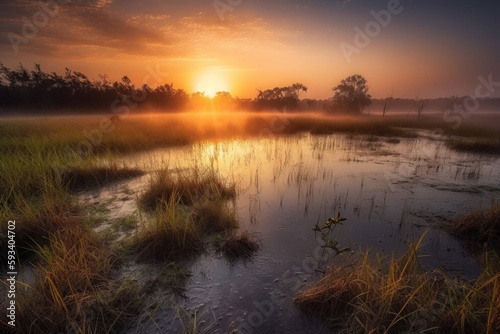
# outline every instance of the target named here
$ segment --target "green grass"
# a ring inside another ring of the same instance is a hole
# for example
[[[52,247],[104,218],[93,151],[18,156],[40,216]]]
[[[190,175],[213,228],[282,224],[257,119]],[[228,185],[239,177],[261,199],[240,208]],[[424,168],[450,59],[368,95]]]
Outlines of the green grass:
[[[113,157],[102,147],[96,147],[96,151],[88,156],[75,157],[67,154],[67,148],[76,145],[81,139],[81,133],[63,123],[53,120],[17,120],[2,122],[2,134],[0,141],[0,216],[16,221],[16,243],[19,263],[24,265],[30,262],[36,266],[37,276],[34,284],[18,295],[18,333],[83,332],[110,331],[117,326],[125,326],[125,319],[121,316],[126,313],[123,296],[114,294],[122,288],[110,273],[117,259],[113,251],[104,245],[93,232],[87,229],[83,210],[70,194],[74,190],[106,185],[116,180],[139,175],[140,171],[119,166],[113,163],[105,164],[99,162],[98,158],[108,156],[110,161]],[[0,247],[7,250],[6,223],[0,226]],[[89,308],[95,308],[92,324],[87,317]],[[129,312],[136,317],[139,310]],[[113,303],[120,304],[120,309],[116,309]],[[133,299],[134,294],[128,293],[129,298]],[[138,297],[135,303],[144,299]],[[3,319],[0,326],[6,326]]]
[[[131,283],[116,281],[112,274],[114,268],[127,253],[118,253],[107,243],[98,238],[87,226],[85,210],[73,198],[72,192],[108,185],[112,182],[142,175],[140,170],[116,163],[116,158],[123,154],[163,147],[191,144],[197,141],[255,137],[263,135],[291,135],[303,132],[316,134],[345,133],[358,135],[393,137],[415,137],[414,128],[435,129],[443,126],[442,120],[423,118],[419,121],[410,118],[336,117],[302,114],[241,113],[235,114],[186,114],[133,116],[112,122],[113,130],[108,133],[96,133],[104,116],[42,118],[0,120],[0,216],[16,220],[16,240],[21,261],[30,260],[38,267],[37,280],[19,300],[20,332],[46,333],[55,331],[66,332],[69,323],[76,332],[94,332],[98,328],[108,332],[119,331],[141,312],[142,290]],[[258,244],[250,235],[234,233],[237,222],[230,201],[236,197],[236,186],[223,180],[211,170],[190,169],[186,171],[162,171],[153,177],[149,188],[140,198],[141,204],[153,218],[137,228],[130,219],[114,223],[125,229],[137,229],[130,246],[142,260],[157,259],[164,261],[194,257],[205,250],[207,235],[221,233],[228,237],[220,243],[222,253],[237,257],[253,254],[258,248]],[[445,128],[446,134],[467,138],[477,150],[477,140],[493,143],[499,138],[498,130],[493,127],[485,131],[477,124],[465,124],[455,132]],[[480,307],[476,313],[467,305],[469,311],[491,328],[492,320],[499,315],[491,311],[488,320],[483,318]],[[0,226],[0,248],[6,249],[6,223]],[[480,292],[490,288],[491,282],[484,277],[482,286],[472,285]],[[84,132],[92,134],[93,145],[81,146],[88,139]],[[478,293],[469,294],[487,306],[487,301]],[[497,146],[480,149],[493,153]],[[88,309],[93,310],[92,321],[88,316]],[[447,319],[456,313],[446,313]],[[472,322],[467,318],[462,323],[467,324]],[[479,302],[472,300],[473,305],[477,306]],[[88,148],[80,153],[82,147]]]
[[[141,205],[150,211],[154,210],[153,222],[145,222],[132,243],[132,249],[139,253],[139,260],[157,260],[166,261],[189,258],[201,254],[205,249],[205,240],[208,235],[233,229],[238,226],[234,209],[229,206],[228,200],[233,199],[236,195],[235,185],[225,182],[213,170],[194,168],[187,170],[173,172],[167,169],[160,171],[152,177],[149,187],[140,197],[139,201]]]
[[[192,205],[201,201],[220,199],[230,199],[236,197],[236,190],[234,185],[227,184],[218,176],[214,170],[208,169],[204,170],[197,168],[175,171],[164,170],[158,171],[151,180],[148,190],[141,196],[139,201],[142,206],[148,209],[153,210],[169,202],[174,197],[178,199],[180,204],[185,205]]]
[[[191,258],[202,253],[205,248],[204,238],[187,213],[183,212],[179,207],[179,203],[177,198],[172,196],[168,203],[164,203],[163,207],[156,211],[152,222],[146,222],[142,229],[134,237],[132,241],[132,250],[138,254],[139,261],[167,261]]]
[[[418,250],[421,242],[421,238],[417,243],[409,245],[408,251],[400,258],[392,259],[387,263],[381,260],[372,261],[368,251],[359,265],[333,268],[323,279],[309,289],[301,292],[295,297],[294,302],[299,308],[306,313],[322,317],[339,333],[400,333],[404,332],[419,333],[425,332],[436,333],[497,333],[500,329],[500,274],[496,265],[499,259],[491,260],[486,255],[483,273],[476,281],[472,282],[449,278],[440,272],[426,272],[422,270],[418,258]]]

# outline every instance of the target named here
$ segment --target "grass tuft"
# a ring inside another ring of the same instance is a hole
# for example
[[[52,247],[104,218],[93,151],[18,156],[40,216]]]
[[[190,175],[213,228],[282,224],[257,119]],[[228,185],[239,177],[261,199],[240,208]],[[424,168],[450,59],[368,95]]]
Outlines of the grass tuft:
[[[68,198],[45,198],[39,203],[35,204],[24,202],[17,207],[18,213],[5,209],[5,217],[18,217],[16,220],[16,247],[21,258],[34,254],[38,246],[44,246],[50,243],[50,237],[55,233],[70,230],[80,225],[78,209]],[[1,234],[0,239],[0,247],[7,248],[7,232]],[[0,259],[4,256],[0,254]],[[6,223],[4,227],[6,230]]]
[[[235,198],[236,192],[235,186],[224,183],[216,174],[213,170],[208,170],[190,169],[183,171],[179,171],[174,175],[172,171],[163,170],[157,173],[151,180],[150,187],[140,198],[140,204],[147,209],[153,210],[162,205],[169,202],[173,197],[178,197],[179,204],[188,205],[192,205],[197,202],[204,200],[227,199]]]
[[[474,283],[449,278],[439,272],[425,272],[421,270],[417,254],[422,238],[417,243],[409,245],[409,249],[404,255],[385,264],[380,259],[373,264],[367,252],[362,263],[354,267],[334,268],[320,281],[312,287],[299,293],[294,299],[294,303],[304,312],[325,318],[339,333],[399,333],[404,332],[419,333],[423,332],[448,333],[497,333],[500,328],[500,274],[493,266],[494,261],[486,261],[483,273]]]
[[[233,229],[238,227],[238,223],[236,218],[235,211],[230,209],[225,201],[220,200],[218,201],[205,201],[195,206],[193,212],[192,218],[197,228],[203,233],[209,234],[214,233],[218,233]]]
[[[114,254],[108,251],[103,247],[102,243],[86,230],[79,226],[75,226],[52,234],[47,245],[39,247],[37,251],[39,261],[36,267],[36,276],[35,283],[19,296],[18,311],[19,320],[18,324],[20,332],[40,333],[59,332],[68,331],[69,326],[78,332],[87,332],[95,325],[97,315],[93,314],[91,319],[89,308],[95,301],[95,297],[107,290],[111,272],[116,260]],[[107,318],[101,324],[100,330],[107,329],[117,320]]]
[[[217,246],[217,250],[223,254],[228,260],[233,261],[240,259],[249,259],[260,249],[259,244],[255,237],[247,232],[245,232],[238,234],[235,232],[230,232],[224,239],[219,242]]]
[[[469,242],[480,244],[482,249],[482,244],[486,243],[492,247],[498,247],[500,243],[500,203],[493,203],[489,210],[486,211],[481,209],[464,215],[461,217],[453,221],[450,226],[447,227],[448,232]]]
[[[140,260],[159,260],[163,261],[188,258],[200,254],[205,248],[205,235],[223,232],[238,227],[234,209],[229,208],[228,200],[236,196],[235,186],[227,184],[220,179],[213,170],[200,170],[196,168],[175,173],[166,170],[160,171],[152,178],[150,186],[139,200],[142,206],[154,211],[154,217],[153,222],[147,223],[137,235],[132,243],[132,248],[138,251]]]
[[[139,260],[144,261],[149,261],[154,260],[163,261],[190,258],[203,252],[204,248],[204,240],[200,232],[188,215],[180,209],[177,197],[172,196],[169,202],[164,204],[162,208],[157,209],[153,221],[146,223],[142,229],[134,238],[132,242],[132,247],[139,255]]]

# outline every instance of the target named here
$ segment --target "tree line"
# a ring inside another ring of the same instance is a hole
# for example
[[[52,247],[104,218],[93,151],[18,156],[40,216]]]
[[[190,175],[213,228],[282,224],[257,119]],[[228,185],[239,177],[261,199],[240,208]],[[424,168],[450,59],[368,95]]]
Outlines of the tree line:
[[[15,69],[10,69],[0,63],[0,108],[14,108],[30,110],[60,110],[64,109],[80,111],[102,110],[109,109],[111,104],[115,101],[128,102],[125,100],[135,97],[146,105],[160,107],[167,110],[179,108],[186,104],[189,98],[188,94],[183,89],[175,89],[172,84],[161,85],[153,89],[147,85],[136,87],[126,75],[120,81],[111,82],[106,75],[101,75],[99,80],[91,80],[85,74],[66,68],[63,76],[53,72],[49,73],[42,71],[41,66],[36,63],[34,70],[28,70],[22,65]]]
[[[252,99],[233,98],[228,92],[219,92],[211,99],[202,92],[188,93],[183,89],[175,88],[173,84],[165,84],[153,88],[146,84],[136,87],[126,75],[119,81],[111,82],[107,75],[100,75],[98,80],[92,80],[83,73],[66,68],[64,74],[60,75],[55,72],[44,72],[39,64],[35,64],[34,69],[30,71],[21,64],[17,68],[11,69],[0,63],[0,115],[14,111],[66,113],[66,112],[83,113],[107,111],[120,105],[132,106],[135,112],[151,109],[169,112],[196,109],[263,111],[275,110],[282,111],[318,110],[330,113],[340,113],[361,114],[365,108],[373,104],[375,109],[382,111],[383,115],[390,110],[408,109],[419,114],[431,107],[446,110],[464,98],[456,97],[436,99],[396,99],[391,97],[383,99],[372,99],[366,79],[362,76],[357,74],[345,78],[333,90],[333,97],[324,100],[301,99],[301,94],[307,92],[308,88],[301,83],[294,83],[288,86],[262,90],[258,88],[256,97]],[[500,109],[500,99],[489,99],[481,102],[482,106],[494,109]]]
[[[300,95],[309,89],[301,83],[293,83],[292,85],[263,90],[259,89],[254,99],[246,99],[234,98],[227,92],[218,92],[214,98],[210,98],[200,91],[189,95],[184,89],[175,88],[173,84],[165,84],[153,88],[146,84],[136,87],[126,75],[119,81],[111,82],[106,75],[100,75],[98,80],[92,80],[83,73],[66,68],[63,75],[53,72],[44,72],[39,64],[35,64],[34,69],[30,70],[20,64],[17,68],[11,69],[0,63],[0,112],[15,110],[54,112],[68,111],[79,112],[85,112],[109,110],[110,106],[121,104],[133,105],[135,110],[139,111],[150,108],[167,112],[183,110],[191,108],[218,108],[225,109],[293,111],[302,109]],[[308,99],[307,107],[311,107],[314,103]],[[343,96],[343,102],[347,96]]]

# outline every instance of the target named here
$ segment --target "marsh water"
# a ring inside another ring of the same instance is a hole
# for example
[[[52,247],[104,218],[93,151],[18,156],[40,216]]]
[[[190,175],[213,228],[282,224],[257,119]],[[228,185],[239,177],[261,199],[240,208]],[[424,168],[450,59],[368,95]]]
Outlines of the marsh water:
[[[142,319],[138,328],[134,327],[130,332],[182,333],[187,324],[178,309],[188,310],[200,333],[229,333],[233,330],[244,333],[319,333],[324,327],[320,321],[301,314],[291,302],[295,293],[319,280],[328,265],[357,263],[364,250],[389,256],[404,253],[408,242],[426,233],[421,251],[421,264],[428,269],[441,269],[451,276],[460,275],[473,279],[479,272],[479,260],[470,254],[462,244],[441,229],[451,220],[469,210],[488,207],[494,197],[500,195],[500,160],[492,156],[457,153],[448,149],[440,137],[424,130],[415,139],[339,135],[317,136],[306,134],[284,137],[204,142],[184,147],[158,149],[124,157],[124,162],[131,167],[137,166],[151,173],[142,177],[81,195],[81,200],[106,204],[112,217],[124,217],[137,212],[136,198],[145,190],[153,172],[167,167],[173,170],[195,167],[208,167],[217,170],[221,177],[237,183],[238,195],[234,203],[241,230],[253,233],[260,241],[260,249],[251,260],[230,262],[212,251],[189,263],[192,274],[183,297],[172,299],[171,292],[158,288],[153,295],[158,300],[168,300],[169,307],[157,307],[153,317]],[[335,257],[324,250],[322,242],[312,228],[339,213],[348,220],[334,230],[335,241],[351,250]],[[124,269],[123,275],[137,279],[161,274],[161,265],[131,264]],[[132,232],[122,233],[119,238],[128,238]],[[105,230],[108,225],[102,224],[98,229]]]

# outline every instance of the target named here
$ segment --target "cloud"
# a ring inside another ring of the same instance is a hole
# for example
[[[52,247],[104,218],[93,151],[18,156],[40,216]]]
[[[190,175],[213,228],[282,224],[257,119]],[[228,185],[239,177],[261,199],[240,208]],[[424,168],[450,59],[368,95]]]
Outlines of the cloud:
[[[25,44],[19,46],[20,53],[16,56],[6,36],[9,31],[22,35],[23,18],[31,18],[40,8],[37,1],[20,0],[9,4],[0,2],[0,37],[0,58],[25,57],[44,57],[77,59],[94,58],[139,57],[159,57],[177,59],[209,59],[231,50],[239,51],[265,45],[274,48],[282,46],[280,40],[286,33],[286,29],[277,29],[263,19],[252,16],[247,16],[241,11],[238,17],[230,14],[224,22],[218,18],[215,12],[188,12],[183,15],[175,16],[165,10],[152,8],[142,13],[128,13],[115,2],[95,0],[76,0],[64,5],[59,6],[57,14],[49,19],[49,23],[38,29],[38,33]]]
[[[163,35],[161,30],[147,24],[150,18],[141,19],[136,17],[134,22],[128,17],[115,14],[105,7],[112,1],[74,1],[64,5],[59,5],[55,15],[44,14],[48,19],[46,24],[38,27],[35,36],[30,36],[27,43],[19,45],[19,56],[30,54],[44,56],[57,54],[63,56],[65,50],[69,50],[72,56],[76,55],[75,50],[80,49],[82,57],[98,51],[99,46],[103,51],[114,49],[114,53],[127,54],[135,54],[152,52],[151,45],[162,46],[169,46],[168,36]],[[33,18],[36,13],[44,13],[36,1],[19,1],[10,4],[0,3],[0,47],[1,45],[0,58],[11,57],[15,54],[8,38],[8,33],[14,33],[23,37],[23,27],[27,21],[33,22]],[[83,50],[86,47],[92,47],[87,50]]]
[[[114,1],[112,0],[98,0],[96,3],[96,8],[99,8],[106,7],[112,3]]]

